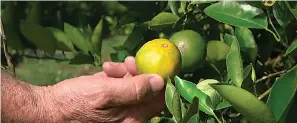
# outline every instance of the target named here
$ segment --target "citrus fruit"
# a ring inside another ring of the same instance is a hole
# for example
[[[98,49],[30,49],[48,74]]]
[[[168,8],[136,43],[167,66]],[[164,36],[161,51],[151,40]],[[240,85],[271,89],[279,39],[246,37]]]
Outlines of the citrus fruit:
[[[180,70],[181,66],[181,55],[177,47],[167,39],[165,39],[159,38],[161,39],[156,39],[149,41],[142,46],[135,55],[137,70],[140,74],[156,74],[160,75],[163,79],[167,79],[167,77],[172,77],[176,75],[177,75]]]
[[[177,33],[173,34],[169,40],[177,46],[181,53],[182,61],[182,66],[181,71],[184,72],[192,72],[198,67],[199,67],[203,60],[204,60],[205,56],[206,45],[204,40],[199,33],[196,32],[192,30],[182,30],[184,31],[175,32]]]
[[[212,40],[207,42],[207,53],[206,60],[211,62],[215,62],[225,60],[229,52],[230,48],[231,47],[222,41],[214,40]]]

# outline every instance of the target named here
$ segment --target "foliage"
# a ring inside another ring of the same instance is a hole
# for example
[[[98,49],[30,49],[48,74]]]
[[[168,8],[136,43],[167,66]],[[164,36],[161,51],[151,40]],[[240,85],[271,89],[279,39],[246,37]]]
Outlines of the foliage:
[[[200,34],[207,43],[211,41],[213,47],[207,46],[207,58],[202,62],[198,64],[199,68],[190,73],[181,73],[166,82],[165,100],[167,108],[160,115],[147,121],[154,123],[162,122],[203,123],[259,122],[270,123],[297,123],[296,113],[297,67],[296,63],[297,57],[297,2],[291,1],[276,1],[263,3],[259,1],[226,1],[188,0],[186,1],[98,1],[55,1],[50,2],[26,1],[9,1],[1,2],[1,15],[9,53],[16,68],[16,74],[18,78],[37,85],[50,85],[71,77],[87,74],[91,74],[101,70],[102,63],[106,61],[122,62],[128,56],[134,56],[141,46],[148,41],[158,38],[169,38],[175,33],[182,30],[192,30]],[[219,83],[209,83],[204,90],[196,86],[200,81],[211,79]],[[1,44],[1,67],[6,69],[7,63],[5,59],[3,46]],[[217,96],[210,97],[209,91],[216,92]],[[215,105],[213,100],[219,100]],[[221,52],[216,51],[218,46]]]

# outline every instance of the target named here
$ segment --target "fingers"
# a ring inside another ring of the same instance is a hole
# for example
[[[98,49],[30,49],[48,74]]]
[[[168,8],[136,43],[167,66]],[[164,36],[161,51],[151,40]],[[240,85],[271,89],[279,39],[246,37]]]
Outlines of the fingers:
[[[163,90],[165,83],[164,85],[164,80],[159,75],[151,74],[143,74],[137,76],[126,78],[121,79],[117,78],[112,79],[112,81],[108,82],[106,86],[107,87],[109,88],[110,98],[111,105],[115,106],[119,105],[134,104],[139,103],[145,100],[146,99],[151,99]]]
[[[121,78],[125,76],[128,72],[126,68],[125,64],[121,63],[111,62],[105,62],[103,65],[103,70],[106,74],[107,76],[117,78]]]
[[[128,75],[128,74],[133,76],[138,75],[136,68],[135,59],[134,57],[130,56],[126,58],[124,63],[109,62],[105,62],[103,65],[103,70],[106,74],[107,76],[117,78],[121,78]]]
[[[136,107],[135,112],[141,112],[142,113],[137,113],[138,115],[139,116],[135,116],[140,118],[142,118],[140,117],[147,119],[149,119],[155,116],[160,114],[164,109],[166,105],[165,104],[165,92],[161,93],[155,98],[145,103],[139,105],[139,108],[137,108]]]
[[[128,116],[127,120],[126,118],[125,120],[131,121],[131,120],[135,122],[143,122],[148,120],[146,119],[151,119],[153,117],[158,115],[163,111],[166,106],[165,105],[165,92],[158,94],[158,96],[146,102],[135,105],[131,105],[128,107],[126,107],[126,113]]]
[[[126,68],[130,74],[134,76],[137,75],[138,75],[138,73],[136,67],[135,58],[131,56],[127,57],[125,60],[125,64]]]

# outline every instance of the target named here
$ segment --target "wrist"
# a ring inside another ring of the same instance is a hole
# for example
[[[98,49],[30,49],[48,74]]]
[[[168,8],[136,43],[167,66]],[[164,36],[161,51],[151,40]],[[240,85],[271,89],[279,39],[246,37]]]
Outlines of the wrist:
[[[66,118],[65,114],[64,113],[59,100],[53,91],[53,86],[49,86],[45,87],[34,86],[33,89],[34,95],[37,101],[37,105],[40,107],[38,112],[40,113],[40,118],[41,118],[46,121],[51,122],[63,122]]]

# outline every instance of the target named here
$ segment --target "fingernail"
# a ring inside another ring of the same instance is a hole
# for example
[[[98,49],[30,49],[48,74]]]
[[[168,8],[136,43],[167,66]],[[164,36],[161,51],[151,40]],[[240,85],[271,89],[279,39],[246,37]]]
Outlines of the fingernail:
[[[117,66],[119,63],[111,62],[108,64],[113,67]]]
[[[125,61],[129,61],[134,60],[134,57],[132,56],[127,56],[125,60]]]
[[[153,92],[157,92],[162,90],[164,86],[164,82],[162,77],[161,79],[161,77],[157,75],[153,75],[152,79],[151,77],[150,80],[149,79],[151,86]]]

